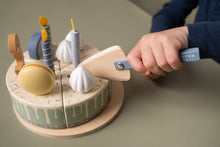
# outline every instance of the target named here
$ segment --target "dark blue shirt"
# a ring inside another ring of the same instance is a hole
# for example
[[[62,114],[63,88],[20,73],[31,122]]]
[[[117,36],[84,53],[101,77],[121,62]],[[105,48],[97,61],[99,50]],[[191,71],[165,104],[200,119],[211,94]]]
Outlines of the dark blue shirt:
[[[156,32],[176,27],[184,26],[186,17],[194,8],[199,7],[194,24],[187,24],[189,34],[188,35],[189,48],[192,47],[199,47],[200,53],[201,58],[212,58],[220,63],[220,0],[171,0],[170,2],[165,4],[161,10],[153,17],[152,24],[151,32]]]

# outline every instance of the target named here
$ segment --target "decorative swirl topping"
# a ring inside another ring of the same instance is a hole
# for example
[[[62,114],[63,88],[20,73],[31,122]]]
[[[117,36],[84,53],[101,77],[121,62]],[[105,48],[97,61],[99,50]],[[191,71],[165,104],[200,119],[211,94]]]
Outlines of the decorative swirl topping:
[[[56,52],[56,56],[59,61],[66,62],[72,62],[72,54],[71,45],[69,41],[65,40],[63,40],[59,45]]]
[[[94,84],[94,77],[92,73],[87,69],[81,66],[78,67],[71,73],[70,78],[70,82],[69,80],[70,85],[74,91],[81,92],[88,92],[93,88]]]

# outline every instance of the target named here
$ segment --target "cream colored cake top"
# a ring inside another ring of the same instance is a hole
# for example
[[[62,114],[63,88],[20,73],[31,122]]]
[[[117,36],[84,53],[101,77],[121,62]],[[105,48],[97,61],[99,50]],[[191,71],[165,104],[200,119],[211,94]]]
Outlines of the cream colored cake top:
[[[85,93],[81,93],[73,91],[71,87],[70,88],[69,80],[69,76],[72,71],[73,71],[73,66],[71,65],[69,65],[65,68],[61,70],[62,75],[62,79],[63,91],[65,104],[71,105],[80,103],[88,99],[88,98],[98,94],[99,93],[100,93],[103,88],[107,86],[108,82],[108,80],[103,79],[95,77],[94,82],[94,86],[89,92]]]
[[[16,62],[13,62],[11,67],[13,67],[14,68],[9,68],[6,78],[6,82],[9,89],[15,97],[17,97],[24,101],[24,103],[30,103],[34,105],[45,106],[55,107],[62,106],[61,96],[60,91],[60,81],[59,77],[60,73],[58,66],[57,67],[58,62],[55,62],[55,65],[56,75],[58,75],[56,79],[54,88],[53,89],[49,94],[40,96],[35,95],[28,92],[21,88],[18,83],[17,76],[14,71],[14,69]]]
[[[66,98],[65,96],[64,100],[67,101],[66,104],[71,105],[79,103],[84,101],[93,95],[95,95],[99,93],[100,89],[107,85],[108,81],[108,80],[101,79],[99,78],[95,78],[95,85],[93,89],[89,92],[84,94],[80,93],[74,92],[69,85],[69,75],[73,69],[73,66],[69,63],[63,63],[61,64],[58,60],[54,60],[54,65],[56,73],[56,78],[55,85],[53,89],[49,94],[40,96],[35,95],[28,92],[21,88],[18,83],[17,76],[14,71],[14,69],[16,62],[13,62],[12,66],[10,66],[14,68],[9,68],[6,78],[6,82],[9,89],[12,92],[13,96],[17,97],[25,103],[30,103],[37,106],[42,107],[62,107],[63,103],[62,101],[63,99],[63,94],[61,93],[65,92]],[[81,61],[82,61],[100,51],[88,45],[81,51],[80,57],[81,55]],[[25,60],[25,64],[35,62],[44,63],[43,59],[41,60],[34,60],[29,58],[28,52],[25,52],[24,55]],[[63,85],[62,89],[61,90],[61,85]]]

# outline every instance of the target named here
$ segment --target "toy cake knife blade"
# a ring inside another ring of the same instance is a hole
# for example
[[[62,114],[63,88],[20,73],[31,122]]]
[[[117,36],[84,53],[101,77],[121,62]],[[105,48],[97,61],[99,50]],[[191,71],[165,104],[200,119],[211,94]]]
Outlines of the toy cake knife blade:
[[[88,58],[79,64],[79,66],[82,66],[88,69],[94,76],[111,80],[120,81],[128,81],[130,78],[130,70],[120,70],[122,71],[115,70],[115,67],[113,63],[116,61],[126,60],[126,55],[124,51],[121,47],[116,45],[108,48]]]

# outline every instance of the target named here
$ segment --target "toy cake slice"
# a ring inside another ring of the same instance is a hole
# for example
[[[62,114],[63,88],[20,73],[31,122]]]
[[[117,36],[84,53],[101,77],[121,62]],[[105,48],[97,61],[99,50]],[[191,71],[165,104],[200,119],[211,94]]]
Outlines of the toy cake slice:
[[[73,69],[73,65],[70,65],[61,70],[62,76],[62,85],[64,109],[67,127],[73,127],[79,125],[88,121],[97,116],[105,107],[111,94],[111,81],[108,80],[95,77],[94,83],[95,83],[93,88],[88,92],[86,93],[82,93],[75,91],[70,87],[69,82],[69,76],[71,73]]]
[[[53,89],[49,94],[40,96],[35,95],[30,93],[26,91],[22,88],[20,86],[17,79],[17,76],[14,71],[14,68],[16,64],[14,61],[12,65],[11,65],[7,72],[6,79],[6,83],[15,109],[22,118],[28,122],[40,127],[58,129],[66,128],[65,118],[64,117],[62,100],[61,93],[60,77],[59,62],[55,61],[57,62],[54,62],[57,77],[55,83],[55,85]]]
[[[73,90],[70,86],[69,82],[71,73],[74,69],[72,64],[65,63],[61,63],[62,86],[62,88],[64,109],[66,121],[66,124],[69,128],[77,126],[86,122],[97,116],[105,107],[110,97],[111,93],[111,81],[95,77],[94,84],[94,86],[89,92],[85,93],[81,93]],[[88,58],[88,57],[92,56],[98,52],[100,51],[90,46],[86,46],[86,48],[82,50],[80,54],[81,56],[81,62]]]
[[[116,61],[126,60],[126,54],[123,49],[119,46],[115,45],[115,46],[110,47],[98,53],[82,62],[78,65],[85,67],[86,68],[96,76],[102,78],[118,81],[128,81],[130,78],[130,70],[119,70],[121,71],[116,70],[114,63]]]

